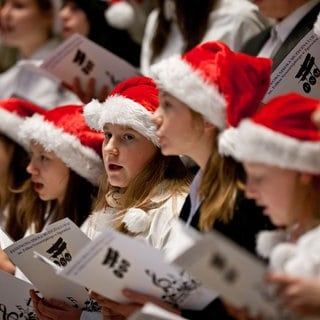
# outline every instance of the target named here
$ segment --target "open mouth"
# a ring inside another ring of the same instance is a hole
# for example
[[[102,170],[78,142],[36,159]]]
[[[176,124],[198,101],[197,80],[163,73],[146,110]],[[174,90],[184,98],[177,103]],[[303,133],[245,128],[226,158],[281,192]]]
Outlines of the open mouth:
[[[109,171],[117,171],[122,169],[124,167],[117,165],[113,164],[109,164],[108,167]]]
[[[42,183],[33,183],[34,189],[37,193],[38,192],[42,190],[44,186]]]

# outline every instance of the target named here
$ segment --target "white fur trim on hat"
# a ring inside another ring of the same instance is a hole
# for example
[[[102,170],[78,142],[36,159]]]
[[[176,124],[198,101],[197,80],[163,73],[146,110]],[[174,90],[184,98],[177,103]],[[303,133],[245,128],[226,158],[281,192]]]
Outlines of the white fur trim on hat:
[[[28,149],[26,144],[19,136],[19,128],[22,123],[23,123],[23,119],[17,114],[13,112],[9,112],[6,110],[2,108],[0,108],[0,132],[7,136],[8,137],[12,140],[24,147],[26,149]]]
[[[54,152],[66,165],[78,174],[97,186],[104,171],[103,162],[97,153],[92,149],[83,145],[79,139],[72,135],[65,132],[60,128],[55,127],[53,123],[46,121],[42,115],[35,115],[24,121],[20,128],[20,138],[29,143],[34,141],[42,145],[45,149],[45,150]]]
[[[284,168],[313,173],[320,173],[320,142],[302,141],[296,139],[274,131],[256,123],[250,120],[243,120],[238,128],[239,138],[235,147],[234,157],[240,161],[255,162],[278,166]]]
[[[171,57],[151,66],[151,75],[160,89],[169,93],[188,105],[193,110],[203,115],[205,119],[216,126],[220,129],[224,129],[226,125],[226,106],[227,104],[223,95],[216,88],[213,83],[206,82],[201,74],[192,68],[188,63],[184,61],[178,56],[173,56]]]
[[[320,36],[320,13],[319,13],[316,21],[314,25],[314,32],[319,38]]]
[[[230,127],[230,128],[223,130],[218,136],[218,145],[219,153],[224,156],[233,156],[235,152],[236,145],[238,141],[239,137],[238,131],[236,128]]]
[[[111,5],[110,6],[106,11],[105,13],[105,17],[108,23],[113,27],[119,29],[127,29],[131,27],[134,23],[135,17],[135,13],[132,5],[126,1],[122,1]]]
[[[84,107],[84,116],[89,126],[96,130],[103,131],[104,124],[108,123],[126,126],[135,130],[150,140],[156,145],[159,146],[158,138],[156,135],[156,126],[151,121],[151,113],[138,103],[130,99],[120,95],[112,95],[104,103],[100,103],[96,100],[93,100]]]
[[[126,213],[123,218],[122,222],[124,223],[127,230],[133,233],[142,233],[147,231],[150,227],[151,223],[151,219],[149,215],[144,211],[142,209],[134,208],[130,208]]]

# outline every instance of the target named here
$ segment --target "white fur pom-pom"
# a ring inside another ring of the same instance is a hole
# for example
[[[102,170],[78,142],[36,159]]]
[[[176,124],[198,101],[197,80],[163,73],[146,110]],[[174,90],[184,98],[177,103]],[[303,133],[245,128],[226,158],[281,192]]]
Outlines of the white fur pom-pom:
[[[219,153],[224,156],[235,156],[235,146],[239,138],[238,130],[235,128],[231,127],[221,132],[218,137],[218,141]]]
[[[97,130],[101,130],[102,128],[99,127],[99,122],[100,116],[104,109],[103,108],[103,104],[101,104],[98,100],[94,99],[92,101],[85,105],[83,110],[83,114],[85,118],[86,122],[90,128]]]
[[[291,243],[279,243],[281,244],[275,246],[270,255],[270,266],[272,271],[285,271],[287,262],[292,258],[293,258],[297,251],[296,245],[295,245]]]
[[[122,221],[127,229],[129,231],[133,233],[142,233],[149,229],[151,223],[151,219],[149,215],[144,211],[140,209],[136,208],[132,208],[127,211]]]
[[[261,257],[266,258],[270,257],[271,252],[276,245],[282,242],[286,242],[286,235],[285,231],[281,230],[276,230],[272,231],[263,231],[259,232],[257,236],[256,247],[256,251]]]
[[[126,1],[121,1],[112,5],[106,10],[105,15],[107,22],[113,27],[119,29],[127,29],[131,26],[133,25],[135,18],[135,14],[134,9],[132,5]]]
[[[314,25],[314,31],[317,36],[320,37],[320,12],[319,14],[316,21]]]

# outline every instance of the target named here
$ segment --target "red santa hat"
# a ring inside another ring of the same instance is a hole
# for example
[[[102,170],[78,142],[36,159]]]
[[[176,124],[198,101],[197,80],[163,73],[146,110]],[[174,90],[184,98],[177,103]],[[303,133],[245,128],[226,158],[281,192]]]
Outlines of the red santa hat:
[[[240,53],[232,52],[224,43],[217,41],[210,42],[202,43],[183,55],[177,56],[173,56],[156,64],[151,67],[151,74],[160,89],[166,91],[185,103],[193,110],[203,115],[205,119],[221,130],[229,126],[236,126],[241,119],[252,113],[252,109],[256,110],[259,105],[269,86],[271,71],[271,59],[255,57]]]
[[[138,132],[153,142],[154,144],[158,146],[158,139],[156,135],[156,127],[151,121],[151,115],[159,107],[158,90],[153,80],[147,77],[141,76],[137,76],[124,81],[117,85],[109,95],[105,102],[101,103],[96,100],[94,100],[85,106],[84,111],[85,118],[90,127],[103,132],[103,128],[106,123],[116,124],[130,127]]]
[[[240,161],[255,162],[278,166],[279,167],[317,174],[320,174],[320,132],[312,121],[311,116],[314,110],[318,109],[320,101],[294,93],[289,94],[277,97],[271,100],[265,105],[250,119],[246,119],[241,122],[238,128],[238,137],[233,156]]]
[[[89,128],[86,123],[83,114],[83,107],[79,105],[67,105],[48,110],[44,115],[35,115],[28,119],[21,125],[21,129],[19,134],[21,138],[28,143],[33,142],[40,144],[48,151],[53,152],[72,170],[92,183],[97,185],[104,171],[101,153],[102,144],[104,139],[104,135]]]
[[[45,112],[43,109],[25,100],[14,98],[10,98],[8,99],[0,101],[0,132],[15,142],[27,149],[27,145],[20,139],[19,134],[19,127],[27,117],[31,117],[35,113],[41,114]]]

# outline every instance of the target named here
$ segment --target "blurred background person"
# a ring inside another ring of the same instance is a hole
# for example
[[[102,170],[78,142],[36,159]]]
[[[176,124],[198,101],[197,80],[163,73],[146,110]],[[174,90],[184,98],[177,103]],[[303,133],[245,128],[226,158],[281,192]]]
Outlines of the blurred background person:
[[[190,1],[178,0],[157,0],[157,6],[150,14],[147,21],[143,40],[140,67],[143,74],[149,75],[149,69],[150,65],[170,56],[176,54],[180,54],[189,50],[199,43],[211,40],[220,40],[224,42],[233,50],[238,51],[249,38],[257,34],[270,25],[270,22],[260,14],[257,6],[246,0],[203,0],[198,2],[196,6]]]
[[[256,0],[252,2],[255,2],[263,16],[274,19],[276,22],[274,26],[263,31],[246,42],[242,48],[241,51],[248,54],[272,58],[273,60],[273,70],[275,69],[306,34],[312,30],[320,10],[320,0]]]
[[[13,96],[28,100],[38,105],[48,109],[61,104],[72,102],[80,102],[76,95],[69,91],[61,87],[59,82],[55,82],[43,76],[41,72],[36,72],[37,68],[33,70],[33,66],[38,66],[58,47],[61,42],[59,35],[60,30],[58,14],[60,7],[60,0],[4,0],[2,6],[0,16],[0,34],[2,43],[7,47],[15,49],[17,53],[16,62],[4,72],[0,74],[0,98],[8,98]]]

